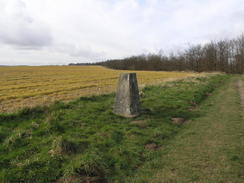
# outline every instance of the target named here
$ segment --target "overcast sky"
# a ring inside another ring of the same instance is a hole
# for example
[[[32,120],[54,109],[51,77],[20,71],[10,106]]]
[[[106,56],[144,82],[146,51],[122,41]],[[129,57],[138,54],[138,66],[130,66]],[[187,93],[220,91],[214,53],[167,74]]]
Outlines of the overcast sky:
[[[166,53],[172,50],[181,50],[190,44],[204,43],[210,40],[215,40],[227,38],[232,38],[244,33],[244,0],[0,0],[0,65],[36,65],[59,64],[67,64],[71,62],[92,62],[114,58],[118,58],[145,53],[157,53],[160,49],[165,50]]]

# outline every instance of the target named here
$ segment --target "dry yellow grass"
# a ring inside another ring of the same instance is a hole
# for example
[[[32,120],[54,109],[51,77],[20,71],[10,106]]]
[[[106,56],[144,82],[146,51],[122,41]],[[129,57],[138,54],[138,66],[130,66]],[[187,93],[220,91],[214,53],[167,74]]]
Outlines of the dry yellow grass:
[[[113,70],[98,66],[41,66],[35,67],[20,66],[16,67],[0,67],[0,112],[12,112],[23,107],[32,107],[38,105],[46,105],[58,100],[67,101],[82,96],[102,94],[115,91],[117,79],[120,73],[128,71]],[[167,72],[133,71],[137,73],[138,81],[140,87],[151,84],[155,84],[164,81],[168,80],[194,76],[196,75],[195,73],[179,72]]]

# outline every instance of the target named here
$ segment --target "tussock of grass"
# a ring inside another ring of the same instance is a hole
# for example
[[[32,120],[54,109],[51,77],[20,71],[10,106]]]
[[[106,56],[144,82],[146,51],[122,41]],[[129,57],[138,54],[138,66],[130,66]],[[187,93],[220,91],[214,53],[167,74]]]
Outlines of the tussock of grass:
[[[144,148],[152,144],[158,148],[163,148],[167,143],[183,127],[171,123],[171,117],[181,117],[187,120],[198,116],[199,114],[191,109],[200,102],[219,85],[229,77],[225,75],[217,75],[206,78],[198,78],[199,82],[183,81],[172,82],[170,86],[151,86],[143,89],[143,94],[141,101],[142,114],[135,119],[128,119],[114,115],[112,112],[112,108],[114,101],[114,94],[104,95],[93,97],[83,97],[67,104],[59,102],[49,107],[39,107],[31,109],[25,109],[15,114],[0,114],[0,135],[2,143],[0,146],[0,182],[7,183],[16,183],[20,182],[31,183],[66,182],[70,180],[77,182],[84,182],[89,180],[95,182],[123,181],[125,177],[130,175],[147,161],[153,161],[158,153],[156,149]],[[142,126],[134,121],[140,121],[145,124]]]
[[[54,154],[71,154],[77,152],[77,145],[73,142],[66,139],[61,136],[59,136],[57,137],[53,140],[52,146],[52,150],[49,151],[53,153]]]

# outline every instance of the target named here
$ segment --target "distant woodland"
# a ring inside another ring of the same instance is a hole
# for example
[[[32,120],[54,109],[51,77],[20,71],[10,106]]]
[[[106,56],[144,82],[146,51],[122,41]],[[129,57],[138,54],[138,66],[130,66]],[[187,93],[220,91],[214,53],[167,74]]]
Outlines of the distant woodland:
[[[172,53],[168,55],[160,54],[153,54],[134,56],[122,59],[109,60],[102,62],[96,63],[96,65],[101,65],[110,68],[114,69],[131,70],[143,70],[166,71],[194,71],[198,72],[211,71],[219,71],[229,73],[244,74],[244,34],[237,38],[230,40],[212,41],[203,45],[194,45],[190,46],[182,52],[178,53]],[[81,64],[72,64],[75,65],[83,65]]]

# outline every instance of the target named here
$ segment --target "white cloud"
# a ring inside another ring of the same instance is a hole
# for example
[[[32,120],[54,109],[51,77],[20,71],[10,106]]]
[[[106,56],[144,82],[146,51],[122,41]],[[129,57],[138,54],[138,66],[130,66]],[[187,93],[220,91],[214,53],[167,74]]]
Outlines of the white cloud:
[[[168,51],[177,48],[183,48],[189,43],[202,43],[212,39],[233,38],[244,31],[244,24],[243,17],[244,7],[243,0],[224,0],[220,1],[208,0],[128,0],[7,0],[0,0],[0,64],[8,64],[7,59],[12,58],[12,64],[41,64],[45,63],[54,64],[62,64],[77,61],[81,62],[102,60],[109,58],[118,58],[138,54],[145,52],[156,52],[161,49]]]

